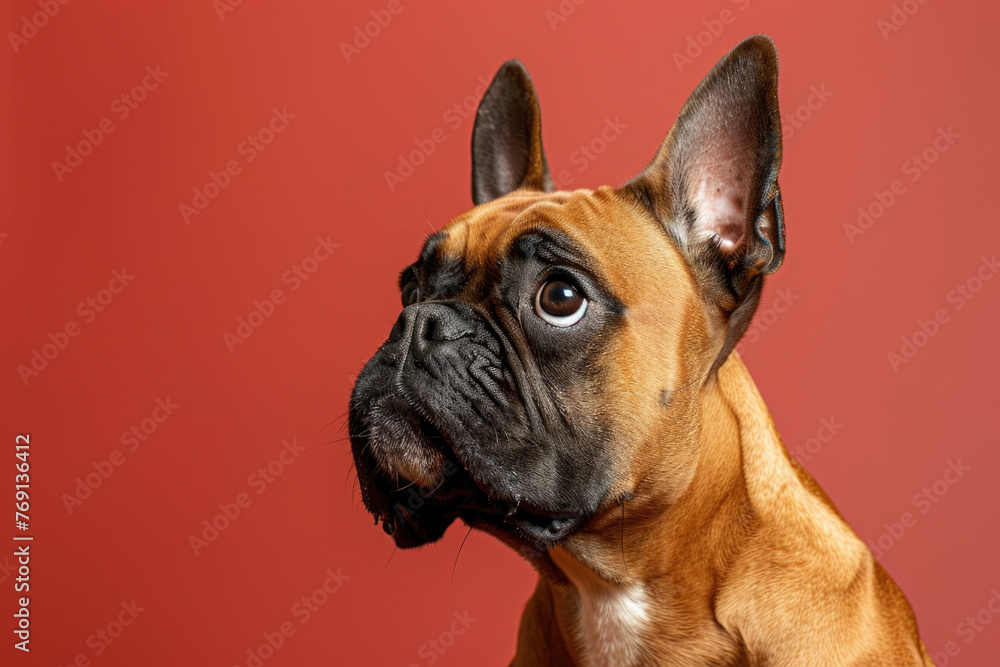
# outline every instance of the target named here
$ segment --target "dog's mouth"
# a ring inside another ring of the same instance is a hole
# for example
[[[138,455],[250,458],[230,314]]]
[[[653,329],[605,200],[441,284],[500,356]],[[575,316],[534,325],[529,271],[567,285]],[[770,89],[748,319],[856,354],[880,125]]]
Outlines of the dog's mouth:
[[[407,421],[413,428],[413,441],[408,448],[418,447],[429,458],[438,461],[438,473],[432,481],[409,479],[402,475],[385,472],[385,455],[380,458],[371,451],[378,448],[378,433],[365,437],[351,437],[365,505],[397,547],[404,549],[418,547],[438,540],[456,519],[461,519],[470,526],[484,530],[513,545],[526,546],[543,552],[580,528],[586,521],[585,513],[577,510],[539,507],[526,498],[504,498],[482,486],[455,453],[446,435],[423,418],[407,414]]]

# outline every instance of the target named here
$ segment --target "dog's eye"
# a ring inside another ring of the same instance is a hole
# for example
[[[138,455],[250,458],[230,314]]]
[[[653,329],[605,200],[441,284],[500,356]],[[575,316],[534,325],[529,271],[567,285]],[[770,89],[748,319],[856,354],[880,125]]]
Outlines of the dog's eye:
[[[544,284],[536,294],[535,303],[535,308],[537,315],[550,324],[560,327],[568,327],[574,325],[582,319],[587,309],[587,301],[577,287],[564,280],[553,280]]]
[[[402,288],[401,298],[402,304],[404,308],[417,302],[419,294],[418,284],[416,280],[411,280]]]

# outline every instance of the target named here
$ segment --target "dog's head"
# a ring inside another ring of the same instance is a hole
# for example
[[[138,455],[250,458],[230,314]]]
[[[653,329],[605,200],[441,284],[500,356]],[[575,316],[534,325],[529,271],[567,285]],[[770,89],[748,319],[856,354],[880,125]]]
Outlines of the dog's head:
[[[779,268],[785,245],[777,177],[781,158],[776,54],[771,40],[757,35],[736,46],[705,78],[680,111],[678,119],[647,168],[623,187],[554,192],[542,145],[539,103],[526,69],[514,60],[502,65],[480,104],[473,133],[473,207],[428,239],[415,262],[403,270],[399,280],[403,308],[388,338],[360,373],[350,403],[349,430],[364,503],[401,548],[437,540],[456,517],[492,533],[515,547],[548,548],[645,489],[653,487],[666,503],[680,495],[694,471],[699,388],[725,360],[748,325],[759,298],[763,276]]]

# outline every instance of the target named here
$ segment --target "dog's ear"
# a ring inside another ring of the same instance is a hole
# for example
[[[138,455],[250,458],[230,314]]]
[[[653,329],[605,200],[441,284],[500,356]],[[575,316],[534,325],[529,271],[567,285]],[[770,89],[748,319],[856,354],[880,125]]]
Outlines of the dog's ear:
[[[478,108],[472,137],[472,186],[474,203],[478,205],[492,200],[519,188],[552,192],[553,186],[543,148],[541,134],[541,115],[537,96],[526,67],[517,60],[509,60],[500,67]]]
[[[682,107],[677,120],[650,164],[641,174],[623,187],[653,212],[679,246],[696,275],[706,299],[718,307],[726,317],[731,334],[738,340],[749,321],[759,296],[763,275],[775,272],[782,262],[785,250],[782,204],[777,180],[782,151],[778,91],[777,53],[771,39],[759,34],[740,43],[713,68]]]

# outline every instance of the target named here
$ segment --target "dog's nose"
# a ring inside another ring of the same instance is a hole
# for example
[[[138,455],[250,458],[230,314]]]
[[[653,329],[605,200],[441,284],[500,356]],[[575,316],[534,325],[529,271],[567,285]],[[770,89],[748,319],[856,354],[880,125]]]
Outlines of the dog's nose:
[[[457,340],[470,334],[472,330],[455,309],[446,304],[425,302],[407,306],[400,314],[390,334],[390,341],[402,341],[404,345],[408,339],[410,353],[416,361],[425,358],[437,345]]]

